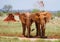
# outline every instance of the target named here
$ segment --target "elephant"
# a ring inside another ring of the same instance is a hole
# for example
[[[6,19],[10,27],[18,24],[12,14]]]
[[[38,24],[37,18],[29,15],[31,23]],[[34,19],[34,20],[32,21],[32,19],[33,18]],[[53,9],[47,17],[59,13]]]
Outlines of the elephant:
[[[40,27],[39,29],[37,28],[39,24],[39,14],[37,13],[17,13],[15,14],[19,14],[19,19],[21,20],[23,31],[23,35],[25,36],[26,27],[28,32],[27,33],[28,37],[30,37],[31,26],[34,21],[36,24],[36,32],[37,30],[36,35],[37,36],[41,33],[38,33],[38,29],[40,32]],[[28,14],[29,14],[29,15],[28,16]],[[38,24],[37,25],[37,23],[38,23]]]
[[[49,12],[40,12],[40,26],[41,24],[40,32],[41,32],[40,36],[44,38],[45,36],[46,38],[45,34],[45,30],[46,28],[45,27],[46,23],[50,22],[48,21],[52,19],[52,14]]]
[[[29,38],[30,36],[31,26],[33,22],[35,22],[36,28],[36,36],[39,37],[45,37],[45,26],[47,22],[48,22],[51,17],[51,13],[50,15],[49,12],[38,12],[34,13],[15,13],[20,15],[19,16],[19,17],[21,21],[23,30],[23,34],[25,37],[25,32],[27,27],[27,34]]]

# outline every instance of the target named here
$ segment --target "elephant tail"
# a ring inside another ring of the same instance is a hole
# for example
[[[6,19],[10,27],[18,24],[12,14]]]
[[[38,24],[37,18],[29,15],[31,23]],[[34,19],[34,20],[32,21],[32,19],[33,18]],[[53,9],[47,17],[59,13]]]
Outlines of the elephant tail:
[[[30,30],[32,31],[36,30],[34,29]]]

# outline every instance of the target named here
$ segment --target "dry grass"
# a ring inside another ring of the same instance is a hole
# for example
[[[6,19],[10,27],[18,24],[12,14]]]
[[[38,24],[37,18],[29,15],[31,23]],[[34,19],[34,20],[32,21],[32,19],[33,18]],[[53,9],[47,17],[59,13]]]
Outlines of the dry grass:
[[[0,22],[0,36],[5,36],[3,35],[7,36],[9,36],[7,35],[14,37],[23,35],[22,34],[22,27],[21,22],[4,22],[1,17]],[[48,36],[48,39],[52,38],[56,38],[60,39],[60,18],[57,18],[50,21],[50,22],[46,24],[46,36]],[[3,42],[21,42],[19,41],[24,42],[32,42],[31,40],[19,40],[18,38],[14,38],[12,39],[9,37],[8,39],[4,37],[0,37],[0,41]],[[51,42],[51,40],[47,40],[47,41],[42,39],[42,41],[40,38],[35,41],[33,41],[34,42],[41,42],[39,41],[44,42]],[[34,36],[36,31],[34,23],[33,22],[31,30],[32,29],[34,28],[35,30],[32,32],[30,32],[32,33],[30,34]],[[55,40],[52,42],[60,42],[60,40],[56,41],[58,40],[55,41]]]

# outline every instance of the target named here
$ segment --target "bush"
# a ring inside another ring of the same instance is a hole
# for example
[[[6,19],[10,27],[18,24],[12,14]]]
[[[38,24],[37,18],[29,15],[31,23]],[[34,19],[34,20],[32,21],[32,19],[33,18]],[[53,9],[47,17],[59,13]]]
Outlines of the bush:
[[[3,12],[0,12],[0,16],[3,16]]]
[[[33,13],[41,11],[38,9],[33,9],[32,12]]]
[[[56,14],[56,16],[60,17],[60,12],[59,10]]]

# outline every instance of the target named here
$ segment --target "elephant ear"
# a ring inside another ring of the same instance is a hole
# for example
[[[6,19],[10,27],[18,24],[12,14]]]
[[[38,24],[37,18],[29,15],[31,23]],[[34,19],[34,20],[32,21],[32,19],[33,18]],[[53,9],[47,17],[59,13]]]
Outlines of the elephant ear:
[[[38,19],[39,18],[38,15],[39,14],[33,13],[30,15],[30,18],[34,21]]]
[[[38,19],[38,16],[35,16],[35,19]]]
[[[47,18],[47,22],[49,22],[52,18],[52,14],[49,12],[48,11],[46,16]]]
[[[48,22],[51,20],[52,16],[53,15],[49,12],[45,12],[47,11],[40,13],[43,14],[45,16],[44,19],[47,23]]]
[[[39,13],[35,13],[35,18],[36,20],[39,19],[40,15]]]
[[[19,17],[21,21],[21,22],[25,24],[26,22],[25,23],[26,19],[26,15],[23,13],[21,13]]]

